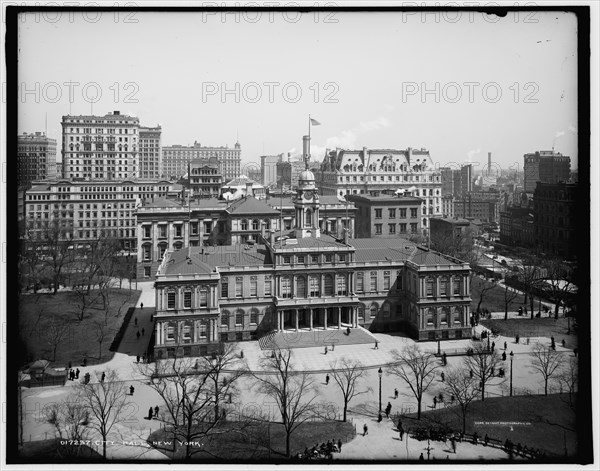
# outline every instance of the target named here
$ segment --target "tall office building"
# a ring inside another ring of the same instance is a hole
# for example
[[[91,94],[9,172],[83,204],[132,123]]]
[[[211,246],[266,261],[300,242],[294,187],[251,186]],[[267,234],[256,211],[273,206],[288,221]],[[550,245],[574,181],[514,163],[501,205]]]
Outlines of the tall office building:
[[[568,181],[570,177],[570,157],[562,155],[560,152],[550,151],[538,151],[524,155],[524,187],[526,192],[530,193],[534,192],[538,181],[544,183],[555,183]]]
[[[277,155],[265,155],[261,156],[261,182],[263,186],[268,187],[272,185],[277,185],[278,182],[277,177],[277,164],[283,162],[283,158],[284,154]]]
[[[139,127],[139,177],[145,179],[156,179],[161,177],[162,163],[161,132],[161,127]]]
[[[203,159],[207,161],[212,157],[216,158],[220,165],[220,172],[225,181],[235,178],[240,175],[241,169],[241,145],[237,141],[233,149],[227,146],[215,147],[205,147],[195,141],[193,146],[172,145],[163,147],[163,161],[162,174],[167,178],[177,178],[187,174],[188,168],[188,162],[192,160]]]
[[[462,198],[473,189],[472,164],[462,165],[460,169],[454,169],[447,167],[441,168],[442,192],[442,196],[452,196],[455,198]]]
[[[17,186],[29,186],[33,180],[43,180],[56,178],[56,148],[57,144],[56,140],[48,137],[44,133],[38,132],[29,134],[25,133],[18,136],[17,151]]]
[[[63,178],[81,180],[119,180],[135,178],[139,177],[139,118],[120,114],[118,110],[104,116],[84,115],[67,115],[62,117],[62,150]]]

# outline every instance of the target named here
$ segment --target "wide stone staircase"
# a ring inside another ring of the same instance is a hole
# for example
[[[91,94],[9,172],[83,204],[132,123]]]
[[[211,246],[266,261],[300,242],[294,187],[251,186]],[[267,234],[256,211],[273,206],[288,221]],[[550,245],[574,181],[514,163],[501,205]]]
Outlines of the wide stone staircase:
[[[340,329],[334,328],[325,330],[321,329],[293,331],[285,331],[279,332],[273,331],[260,338],[258,342],[262,350],[267,350],[293,348],[325,347],[332,348],[332,346],[363,344],[374,344],[377,339],[368,331],[361,327],[354,327],[348,336],[345,328]]]

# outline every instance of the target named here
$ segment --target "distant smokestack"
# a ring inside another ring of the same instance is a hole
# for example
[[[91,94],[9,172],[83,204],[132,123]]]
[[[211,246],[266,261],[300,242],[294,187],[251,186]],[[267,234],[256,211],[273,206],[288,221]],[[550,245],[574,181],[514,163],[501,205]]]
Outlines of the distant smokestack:
[[[491,168],[492,162],[492,153],[490,152],[488,152],[488,168]]]

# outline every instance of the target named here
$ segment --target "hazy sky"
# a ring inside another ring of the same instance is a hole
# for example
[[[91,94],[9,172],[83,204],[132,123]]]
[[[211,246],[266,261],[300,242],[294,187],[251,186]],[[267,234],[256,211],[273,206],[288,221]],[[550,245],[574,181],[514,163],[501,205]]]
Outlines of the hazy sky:
[[[261,12],[242,14],[162,13],[137,13],[130,17],[104,12],[99,16],[63,12],[62,16],[29,14],[20,21],[19,81],[21,85],[19,132],[44,131],[47,112],[48,134],[60,143],[62,114],[88,114],[99,90],[102,96],[93,105],[93,114],[102,115],[115,110],[139,117],[143,126],[162,125],[163,144],[234,145],[239,134],[243,162],[260,162],[259,155],[301,151],[301,136],[307,133],[308,114],[323,124],[312,128],[312,159],[321,161],[326,148],[428,148],[435,163],[487,162],[487,152],[492,152],[495,163],[522,166],[524,153],[554,148],[572,157],[572,167],[577,167],[577,17],[559,12],[511,13],[506,18],[486,17],[481,13],[455,12],[447,15],[386,13],[289,14]],[[70,104],[68,82],[77,82]]]

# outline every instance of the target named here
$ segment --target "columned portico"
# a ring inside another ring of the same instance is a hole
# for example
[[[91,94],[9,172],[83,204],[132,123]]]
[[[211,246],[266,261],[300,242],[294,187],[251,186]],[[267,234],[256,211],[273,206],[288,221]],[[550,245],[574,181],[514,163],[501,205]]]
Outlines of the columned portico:
[[[343,329],[347,327],[358,327],[358,309],[352,305],[327,306],[312,308],[307,307],[303,308],[278,309],[276,331],[282,331],[320,330],[335,329]]]

